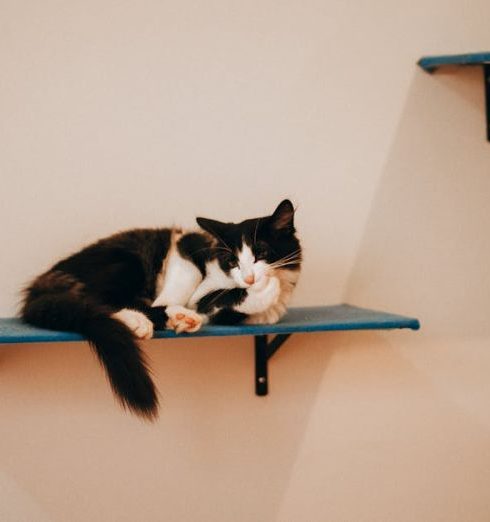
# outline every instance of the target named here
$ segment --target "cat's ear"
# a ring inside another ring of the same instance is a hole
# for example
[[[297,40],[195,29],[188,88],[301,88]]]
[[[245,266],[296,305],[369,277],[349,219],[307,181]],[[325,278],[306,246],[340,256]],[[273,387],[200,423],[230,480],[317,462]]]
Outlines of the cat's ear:
[[[294,214],[295,210],[290,200],[284,199],[278,206],[270,218],[270,225],[273,230],[279,232],[294,232]]]
[[[214,236],[218,239],[222,239],[226,234],[229,228],[229,224],[214,220],[200,217],[197,217],[196,220],[200,227]]]

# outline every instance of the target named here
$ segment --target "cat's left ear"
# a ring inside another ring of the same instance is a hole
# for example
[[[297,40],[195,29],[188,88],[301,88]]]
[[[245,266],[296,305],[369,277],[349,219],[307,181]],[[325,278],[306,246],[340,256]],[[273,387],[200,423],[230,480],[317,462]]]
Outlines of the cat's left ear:
[[[270,219],[271,227],[274,230],[278,232],[294,232],[294,213],[295,211],[293,205],[289,199],[284,199],[278,206],[274,212]]]
[[[229,226],[229,224],[218,221],[201,217],[197,217],[196,220],[199,226],[206,231],[217,238],[217,239],[221,239],[225,236]]]

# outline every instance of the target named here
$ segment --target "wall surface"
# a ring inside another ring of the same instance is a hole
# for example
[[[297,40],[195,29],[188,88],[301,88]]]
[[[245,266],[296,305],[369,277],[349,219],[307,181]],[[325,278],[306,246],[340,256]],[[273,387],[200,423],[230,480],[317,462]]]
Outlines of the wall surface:
[[[271,362],[271,395],[261,399],[253,395],[251,339],[152,341],[145,344],[164,401],[159,422],[148,426],[117,408],[100,369],[86,344],[0,346],[0,521],[5,522],[167,521],[172,522],[487,522],[490,518],[490,324],[489,147],[484,138],[484,103],[480,69],[450,69],[429,77],[414,66],[420,54],[488,50],[489,2],[449,3],[441,0],[260,2],[112,1],[0,0],[0,127],[1,225],[0,316],[14,314],[22,285],[56,259],[101,236],[130,226],[191,225],[196,214],[233,221],[269,212],[286,195],[298,205],[297,221],[305,251],[304,271],[295,304],[326,304],[345,301],[420,317],[422,331],[317,334],[292,337]]]

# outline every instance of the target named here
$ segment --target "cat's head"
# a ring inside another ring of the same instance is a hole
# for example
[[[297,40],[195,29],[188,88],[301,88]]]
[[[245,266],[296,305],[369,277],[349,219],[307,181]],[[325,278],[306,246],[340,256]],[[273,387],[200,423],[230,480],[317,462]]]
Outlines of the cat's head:
[[[270,276],[281,270],[288,270],[299,271],[301,260],[301,249],[294,225],[294,208],[290,200],[283,200],[270,216],[248,219],[240,223],[226,223],[201,217],[197,218],[197,223],[217,240],[215,251],[221,268],[231,276],[239,287],[245,288],[255,285],[259,286]]]

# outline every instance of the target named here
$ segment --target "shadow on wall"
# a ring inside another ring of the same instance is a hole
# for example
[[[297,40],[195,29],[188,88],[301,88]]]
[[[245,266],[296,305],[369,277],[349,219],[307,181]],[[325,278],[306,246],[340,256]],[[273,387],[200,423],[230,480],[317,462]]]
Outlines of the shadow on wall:
[[[8,429],[1,430],[0,459],[5,480],[13,481],[21,492],[39,508],[51,514],[54,520],[161,520],[165,514],[175,520],[192,520],[198,510],[202,520],[273,520],[281,502],[303,439],[311,409],[317,399],[318,388],[332,356],[322,334],[291,338],[270,363],[271,391],[270,396],[258,398],[254,395],[253,346],[251,337],[188,341],[153,341],[147,345],[156,382],[163,395],[160,419],[154,424],[147,424],[124,412],[115,404],[101,369],[86,343],[46,345],[15,345],[2,347],[0,394],[0,418],[9,418]],[[91,499],[74,509],[73,488],[75,480],[78,497]],[[182,501],[182,484],[190,494]],[[334,333],[329,340],[343,339]],[[216,498],[227,500],[218,506]]]
[[[431,76],[418,70],[408,91],[407,101],[382,174],[355,263],[346,287],[346,301],[417,315],[421,320],[426,333],[455,335],[472,333],[477,335],[490,333],[490,211],[489,207],[490,185],[490,144],[486,142],[483,82],[481,67],[462,69],[442,69]]]

